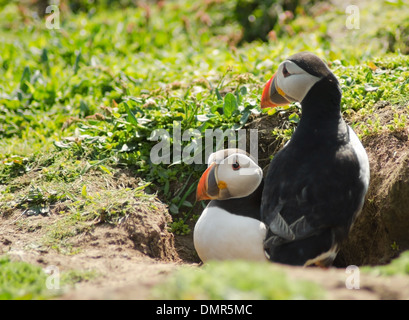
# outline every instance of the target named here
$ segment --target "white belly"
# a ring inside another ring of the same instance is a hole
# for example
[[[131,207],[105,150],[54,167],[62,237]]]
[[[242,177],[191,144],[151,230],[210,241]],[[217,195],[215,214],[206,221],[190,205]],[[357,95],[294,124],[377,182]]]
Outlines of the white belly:
[[[206,207],[196,224],[194,230],[194,246],[199,256],[203,262],[210,260],[230,260],[235,259],[263,261],[267,259],[264,253],[263,244],[266,234],[266,227],[263,222],[252,218],[231,214],[224,210],[216,207]]]

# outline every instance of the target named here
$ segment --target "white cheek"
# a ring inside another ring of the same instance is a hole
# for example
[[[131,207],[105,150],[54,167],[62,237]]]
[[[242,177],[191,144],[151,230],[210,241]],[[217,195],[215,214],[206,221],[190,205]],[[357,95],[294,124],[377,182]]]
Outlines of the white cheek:
[[[320,80],[320,78],[311,75],[306,73],[302,73],[300,74],[294,74],[285,78],[282,76],[278,78],[277,83],[281,90],[285,92],[287,96],[293,99],[298,102],[302,101],[314,84]]]
[[[227,165],[221,164],[223,165],[219,165],[217,172],[217,178],[218,182],[223,181],[227,183],[227,185],[232,185],[238,182],[237,176],[233,170],[231,169],[231,165]]]
[[[242,168],[236,171],[227,168],[218,171],[218,180],[226,182],[230,193],[234,198],[238,198],[247,196],[254,192],[257,188],[261,182],[262,178],[262,170],[258,167],[254,168]]]

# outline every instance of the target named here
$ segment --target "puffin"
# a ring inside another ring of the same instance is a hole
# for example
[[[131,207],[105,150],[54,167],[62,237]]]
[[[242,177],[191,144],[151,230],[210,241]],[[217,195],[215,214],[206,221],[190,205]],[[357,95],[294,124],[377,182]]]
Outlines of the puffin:
[[[369,183],[370,168],[366,151],[354,131],[343,119],[340,106],[342,94],[338,80],[325,63],[315,54],[308,52],[300,52],[289,57],[280,64],[276,72],[264,87],[261,99],[261,108],[272,108],[296,102],[301,103],[301,118],[290,140],[272,159],[264,182],[261,203],[261,220],[266,224],[267,234],[263,244],[265,252],[269,260],[283,264],[328,267],[332,265],[342,243],[347,237],[352,226],[363,206]]]
[[[203,263],[213,260],[236,260],[267,261],[263,247],[263,243],[265,239],[267,230],[265,225],[261,220],[260,210],[263,187],[263,172],[252,157],[243,150],[231,148],[217,151],[208,157],[208,167],[199,180],[196,195],[197,200],[211,200],[203,211],[194,228],[193,238],[196,251]]]

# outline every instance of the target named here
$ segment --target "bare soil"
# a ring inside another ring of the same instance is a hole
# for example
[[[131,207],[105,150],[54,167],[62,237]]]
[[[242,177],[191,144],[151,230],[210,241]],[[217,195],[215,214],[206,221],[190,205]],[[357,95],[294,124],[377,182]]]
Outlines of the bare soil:
[[[45,268],[49,266],[57,266],[60,271],[76,270],[91,271],[96,272],[96,277],[90,281],[81,282],[57,299],[150,299],[150,289],[163,281],[182,265],[200,269],[200,264],[183,260],[176,255],[173,260],[153,258],[135,249],[134,243],[125,228],[101,225],[96,228],[90,234],[78,236],[76,242],[81,251],[73,255],[60,254],[54,250],[42,248],[36,245],[41,235],[41,229],[30,232],[21,232],[12,219],[1,221],[0,237],[1,249],[15,259],[37,264]],[[327,299],[409,299],[409,277],[397,276],[385,278],[360,273],[360,289],[346,289],[346,282],[349,276],[343,268],[332,268],[326,269],[293,267],[280,265],[293,280],[303,279],[315,282],[322,286],[327,292]],[[48,223],[52,217],[37,216],[28,218],[35,224],[40,222]],[[188,238],[184,238],[181,242],[186,242]],[[191,250],[185,248],[181,250]]]
[[[352,264],[359,265],[374,265],[385,264],[405,250],[409,250],[409,142],[408,138],[409,128],[403,128],[392,131],[384,130],[362,138],[362,142],[368,154],[371,173],[370,184],[364,207],[361,213],[352,229],[348,240],[341,249],[336,262],[340,267]],[[375,116],[379,119],[381,127],[393,123],[393,115],[406,112],[404,106],[392,106],[385,103],[379,105]]]

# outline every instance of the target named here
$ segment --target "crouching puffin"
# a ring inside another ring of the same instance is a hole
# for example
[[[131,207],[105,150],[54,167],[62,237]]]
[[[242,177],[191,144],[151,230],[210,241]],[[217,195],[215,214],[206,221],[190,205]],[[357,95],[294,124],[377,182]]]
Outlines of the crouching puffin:
[[[341,242],[346,238],[353,223],[362,208],[369,183],[369,164],[366,152],[354,131],[343,120],[340,109],[341,90],[336,77],[322,60],[312,53],[304,52],[292,55],[279,65],[278,70],[268,82],[263,90],[261,102],[261,108],[269,108],[300,101],[302,115],[299,123],[292,137],[285,147],[276,154],[271,163],[264,184],[261,205],[261,217],[268,229],[264,247],[269,259],[276,262],[294,265],[317,265],[325,267],[330,266],[335,258]]]
[[[197,191],[197,200],[211,200],[200,216],[194,228],[194,246],[200,258],[203,262],[210,260],[222,260],[237,259],[267,261],[262,244],[266,236],[266,226],[260,220],[260,210],[263,185],[263,171],[245,151],[238,149],[224,149],[211,154],[208,160],[208,167],[199,180]]]

